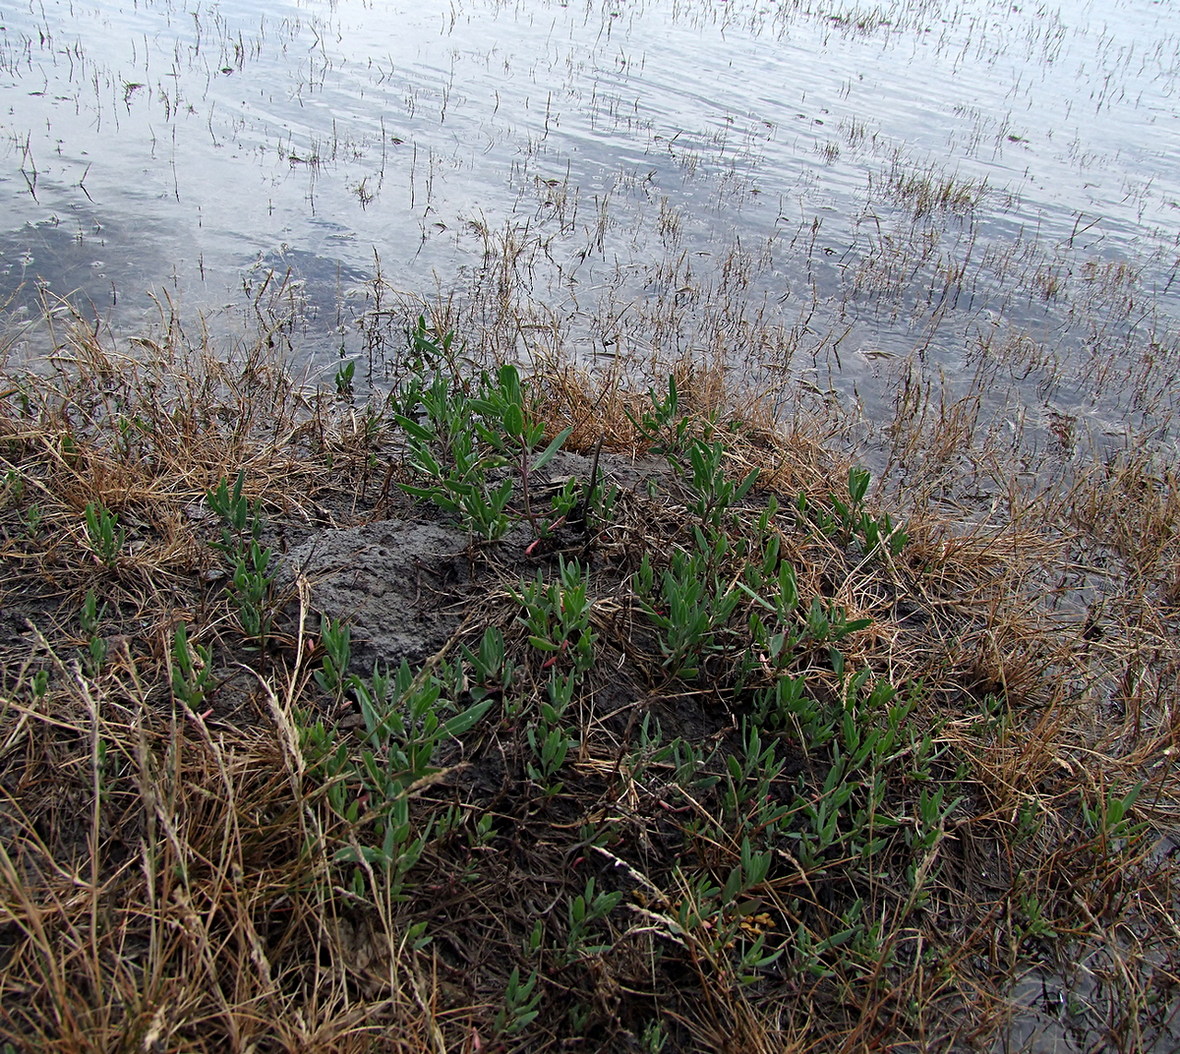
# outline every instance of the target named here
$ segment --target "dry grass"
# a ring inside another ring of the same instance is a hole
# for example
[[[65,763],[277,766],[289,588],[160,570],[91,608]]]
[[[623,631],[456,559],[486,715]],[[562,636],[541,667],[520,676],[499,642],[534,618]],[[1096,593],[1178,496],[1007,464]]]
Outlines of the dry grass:
[[[737,393],[720,369],[681,363],[675,375],[693,436],[725,439],[725,477],[762,469],[760,482],[722,521],[728,548],[709,565],[717,582],[747,582],[772,543],[796,576],[800,628],[811,600],[862,625],[838,637],[805,634],[781,664],[748,629],[774,594],[755,582],[700,653],[698,677],[671,665],[636,579],[645,555],[658,575],[695,546],[692,486],[661,468],[652,486],[628,483],[626,460],[652,455],[639,421],[651,398],[622,367],[598,376],[550,361],[531,386],[552,432],[571,427],[570,448],[619,452],[606,471],[622,490],[586,537],[559,534],[547,556],[529,557],[517,538],[454,555],[470,577],[433,603],[460,603],[467,617],[421,675],[457,676],[456,707],[475,682],[462,653],[496,625],[517,668],[477,726],[438,747],[438,770],[404,792],[421,854],[398,888],[375,860],[349,865],[340,854],[373,838],[379,805],[358,790],[361,813],[343,813],[333,794],[360,770],[330,769],[307,737],[318,721],[347,759],[365,748],[354,705],[317,682],[326,651],[312,585],[298,580],[273,595],[274,628],[259,642],[242,633],[206,492],[239,472],[269,522],[265,540],[281,550],[320,530],[389,516],[435,518],[400,495],[405,442],[383,400],[357,406],[293,382],[263,340],[225,360],[173,331],[118,354],[90,329],[58,330],[53,356],[0,381],[0,576],[6,633],[0,679],[0,1036],[16,1050],[902,1050],[998,1049],[1022,977],[1039,972],[1063,998],[1059,1022],[1111,1050],[1140,1050],[1175,1040],[1177,775],[1176,477],[1130,459],[1064,494],[1007,500],[1005,519],[950,505],[945,472],[966,416],[921,414],[895,447],[938,463],[907,496],[905,546],[867,553],[854,535],[811,520],[847,493],[848,466],[821,420],[809,432],[776,424],[772,400]],[[586,565],[595,663],[579,675],[568,718],[571,751],[554,778],[538,776],[541,700],[570,654],[538,652],[522,622],[524,582],[555,580],[557,552]],[[761,735],[780,771],[769,771],[745,741],[760,698],[785,678],[801,678],[816,714],[769,712]],[[186,708],[173,687],[178,623],[208,652],[214,683],[200,707]],[[116,554],[100,553],[84,516],[98,502],[127,530]],[[507,1025],[513,972],[536,975],[536,1017]],[[819,847],[812,813],[847,785],[835,842]],[[857,740],[895,720],[896,744],[843,772]],[[615,900],[580,933],[573,911],[590,878]],[[769,871],[721,897],[727,879],[764,851]],[[896,720],[867,694],[892,685],[912,706]],[[106,608],[89,629],[79,614],[90,591]],[[758,525],[772,493],[781,510]]]

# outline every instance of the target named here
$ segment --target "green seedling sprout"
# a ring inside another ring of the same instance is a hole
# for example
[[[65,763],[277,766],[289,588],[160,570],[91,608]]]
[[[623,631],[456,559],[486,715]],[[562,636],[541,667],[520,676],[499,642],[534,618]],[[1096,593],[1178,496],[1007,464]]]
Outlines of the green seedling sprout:
[[[109,567],[113,567],[122,550],[126,537],[126,532],[119,524],[118,517],[101,503],[89,502],[85,508],[84,515],[88,541],[92,551],[100,562]]]

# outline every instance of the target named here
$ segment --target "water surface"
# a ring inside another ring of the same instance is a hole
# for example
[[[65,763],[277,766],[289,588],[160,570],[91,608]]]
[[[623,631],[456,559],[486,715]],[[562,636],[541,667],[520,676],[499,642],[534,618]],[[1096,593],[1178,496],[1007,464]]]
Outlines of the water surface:
[[[1014,433],[1014,449],[1070,448],[1089,432],[1116,444],[1147,440],[1171,450],[1176,336],[1180,133],[1173,99],[1180,60],[1180,12],[1154,0],[810,2],[461,2],[433,4],[138,0],[35,2],[0,6],[0,190],[8,207],[0,239],[0,291],[31,312],[40,296],[65,297],[101,318],[141,323],[161,302],[229,324],[240,305],[277,297],[300,314],[299,352],[321,363],[385,350],[422,298],[451,302],[469,340],[526,356],[571,349],[587,363],[625,353],[666,363],[681,355],[722,358],[750,382],[781,382],[873,425],[892,417],[903,382],[922,383],[946,401],[982,391],[984,423]]]

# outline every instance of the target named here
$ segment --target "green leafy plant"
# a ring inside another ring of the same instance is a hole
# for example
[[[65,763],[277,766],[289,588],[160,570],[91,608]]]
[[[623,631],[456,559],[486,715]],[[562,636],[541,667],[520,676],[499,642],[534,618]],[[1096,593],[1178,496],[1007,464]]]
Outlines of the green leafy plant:
[[[528,629],[530,645],[549,655],[543,664],[546,669],[569,662],[580,673],[594,665],[596,636],[590,621],[593,603],[589,596],[588,572],[577,560],[567,561],[559,555],[557,582],[546,582],[540,570],[535,579],[523,583],[519,593],[513,592],[522,609],[517,619]]]
[[[707,442],[701,439],[694,439],[688,444],[689,472],[688,480],[693,496],[688,508],[705,525],[719,531],[726,523],[730,509],[745,498],[758,479],[760,472],[757,468],[752,469],[737,483],[726,477],[724,465],[726,454],[724,445],[719,441]]]
[[[48,690],[50,677],[49,671],[45,669],[35,671],[30,679],[30,688],[34,699],[39,701],[44,699]]]
[[[768,878],[774,857],[773,851],[768,850],[759,852],[753,849],[749,837],[744,836],[741,843],[739,863],[732,868],[721,891],[722,902],[726,904],[734,904],[739,896],[762,885]]]
[[[908,719],[921,693],[918,685],[903,698],[887,680],[873,680],[867,667],[855,675],[845,675],[842,705],[835,707],[815,706],[801,712],[798,726],[813,750],[825,749],[827,769],[820,790],[796,798],[784,833],[794,843],[793,854],[805,868],[822,872],[832,859],[867,862],[883,850],[901,827],[913,827],[913,819],[884,809],[890,782],[903,762],[910,780],[923,773],[928,763],[929,738],[908,726]],[[932,825],[925,848],[931,848],[959,800],[944,801],[944,794],[931,794],[922,817]],[[922,885],[930,864],[921,872],[910,873],[916,888]]]
[[[560,488],[552,493],[550,499],[550,507],[556,523],[564,522],[576,508],[582,499],[583,488],[576,479],[571,478],[565,481]]]
[[[834,603],[826,604],[818,597],[813,597],[803,619],[801,640],[817,644],[840,641],[850,634],[861,631],[872,625],[871,618],[848,619],[846,610],[841,606]],[[842,661],[838,653],[832,652],[834,665],[842,665]]]
[[[64,463],[71,467],[77,464],[80,454],[80,449],[78,444],[70,434],[67,432],[61,435],[58,441],[58,448],[62,459]]]
[[[886,551],[892,556],[899,555],[908,540],[908,535],[886,512],[877,517],[866,510],[865,501],[871,480],[871,474],[861,466],[852,466],[848,471],[847,499],[829,492],[830,513],[800,493],[796,503],[796,512],[825,535],[847,544],[855,537],[859,537],[862,551],[867,555]]]
[[[462,735],[477,723],[491,707],[492,700],[483,700],[462,708],[444,721],[447,712],[456,710],[455,703],[442,698],[442,683],[432,675],[415,676],[404,661],[392,680],[375,672],[367,681],[354,675],[350,681],[364,720],[366,741],[374,757],[381,755],[386,759],[386,773],[394,781],[387,786],[406,786],[432,773],[431,760],[438,746],[443,740]]]
[[[648,391],[649,404],[638,418],[628,410],[624,411],[629,420],[654,454],[665,457],[675,466],[683,465],[683,457],[690,435],[688,418],[680,414],[679,394],[674,375],[669,374],[667,392],[658,396],[654,388]]]
[[[274,612],[273,586],[278,573],[273,549],[263,546],[261,539],[263,524],[260,498],[251,504],[243,493],[244,469],[238,475],[232,489],[224,477],[219,482],[218,486],[206,492],[207,505],[222,519],[221,539],[211,544],[228,558],[232,566],[230,592],[236,604],[239,623],[245,636],[261,645],[269,634]]]
[[[398,397],[403,410],[394,417],[407,436],[407,462],[423,482],[400,485],[406,493],[436,505],[478,539],[495,540],[504,534],[512,522],[507,509],[514,489],[511,476],[495,481],[490,474],[505,464],[502,454],[482,440],[487,427],[478,424],[478,404],[461,383],[439,371],[427,387],[415,382]]]
[[[44,518],[43,510],[39,504],[31,503],[22,517],[25,537],[29,540],[35,540],[40,532]]]
[[[676,923],[683,935],[699,949],[697,954],[711,963],[721,975],[742,986],[755,983],[766,969],[782,956],[785,946],[767,950],[767,933],[751,925],[750,915],[757,913],[756,900],[737,901],[742,889],[759,884],[769,872],[770,854],[756,853],[747,842],[743,847],[744,854],[727,882],[729,897],[707,872],[690,874],[678,869],[675,877],[680,896],[675,913]]]
[[[532,474],[545,466],[557,453],[572,431],[572,426],[561,430],[543,447],[546,425],[532,413],[518,368],[511,364],[503,364],[492,377],[484,373],[481,379],[481,394],[473,406],[479,416],[476,427],[483,442],[514,467],[520,479],[525,513],[535,535],[539,537],[545,530],[532,504]]]
[[[83,635],[88,638],[86,652],[86,666],[91,676],[96,676],[105,664],[108,651],[108,641],[99,633],[107,610],[106,605],[99,606],[94,590],[90,588],[85,595],[79,614],[79,622]]]
[[[428,324],[423,316],[419,315],[414,324],[406,330],[407,347],[404,360],[405,372],[413,376],[423,376],[434,373],[445,367],[453,372],[456,368],[455,333],[449,330],[441,334]]]
[[[100,562],[109,567],[114,566],[122,550],[126,537],[126,532],[119,524],[118,517],[101,503],[90,502],[86,505],[84,513],[88,541],[92,551]]]
[[[485,630],[477,649],[473,651],[463,645],[462,653],[473,674],[466,685],[472,696],[477,701],[492,695],[502,695],[513,682],[515,674],[514,665],[507,654],[503,632],[496,626],[488,626]]]
[[[18,505],[23,502],[26,491],[25,481],[21,472],[15,468],[10,468],[5,471],[4,477],[0,482],[0,506],[5,505],[10,501]]]
[[[644,1028],[640,1036],[640,1047],[648,1054],[661,1054],[668,1042],[669,1036],[662,1021],[658,1020],[651,1020]]]
[[[244,470],[240,470],[232,487],[224,476],[216,487],[206,492],[206,501],[211,510],[223,520],[220,543],[214,543],[215,547],[220,549],[228,556],[235,557],[241,550],[245,539],[259,537],[262,529],[261,503],[260,498],[251,504],[243,493],[245,474]]]
[[[200,708],[213,685],[213,672],[209,648],[189,642],[187,626],[181,622],[174,631],[171,655],[171,684],[174,697],[190,709],[196,710]]]
[[[736,580],[736,586],[755,602],[756,609],[750,612],[748,622],[750,647],[746,673],[756,673],[759,669],[773,676],[783,674],[793,662],[802,635],[797,624],[796,612],[799,604],[799,593],[795,569],[788,561],[779,559],[779,539],[774,535],[768,544],[761,564],[752,561],[746,568],[746,581]]]
[[[764,827],[774,823],[786,812],[785,807],[775,805],[771,788],[783,770],[785,762],[778,754],[778,741],[769,737],[764,743],[757,724],[753,722],[745,722],[742,732],[741,749],[728,755],[725,760],[725,771],[721,800],[723,815],[733,824],[739,824],[753,811],[758,815],[757,826]]]
[[[342,397],[350,396],[353,392],[356,363],[355,359],[343,363],[337,368],[334,378],[335,389],[338,395]]]
[[[826,920],[819,936],[801,922],[792,940],[795,954],[796,969],[818,979],[836,976],[849,977],[866,974],[892,963],[892,953],[882,945],[882,928],[879,921],[870,922],[865,918],[863,898],[857,898],[843,910]]]
[[[12,389],[11,393],[15,399],[20,410],[20,416],[25,417],[32,417],[32,401],[29,388],[26,381],[19,379]]]
[[[606,892],[597,889],[595,877],[590,877],[585,884],[584,891],[573,898],[568,904],[568,925],[566,949],[568,959],[572,961],[589,956],[600,954],[610,949],[611,944],[594,939],[593,930],[597,924],[606,919],[623,898],[622,890]]]
[[[526,769],[531,780],[542,788],[547,796],[559,794],[563,786],[551,778],[563,767],[570,750],[577,745],[577,739],[570,734],[565,723],[565,716],[572,701],[577,675],[573,673],[563,676],[553,670],[547,685],[547,700],[540,703],[541,721],[528,725],[526,737],[535,759],[527,764]]]
[[[1131,818],[1131,811],[1143,788],[1143,783],[1135,784],[1125,795],[1120,797],[1115,791],[1111,791],[1091,802],[1086,794],[1082,794],[1079,799],[1083,822],[1089,831],[1099,836],[1103,842],[1114,841],[1121,842],[1130,841],[1140,837],[1149,825],[1145,822],[1134,823]]]
[[[678,550],[657,580],[649,557],[645,555],[636,574],[635,588],[648,618],[656,629],[665,666],[671,675],[690,680],[700,677],[702,661],[710,654],[722,652],[731,646],[729,622],[742,598],[740,590],[717,574],[715,567],[722,562],[727,544],[724,534],[716,534],[711,545],[698,529],[696,549],[688,553]]]
[[[246,637],[263,643],[269,634],[273,616],[273,586],[277,573],[273,550],[262,546],[256,539],[251,539],[244,551],[236,558],[232,576],[232,592],[236,602],[239,622]]]
[[[536,970],[531,971],[527,980],[521,981],[519,967],[514,967],[508,979],[505,989],[503,1006],[498,1010],[493,1023],[492,1034],[502,1037],[510,1037],[522,1033],[538,1016],[542,992],[537,984],[539,975]]]
[[[364,727],[359,755],[355,757],[333,728],[318,721],[303,728],[302,747],[313,768],[321,774],[332,809],[352,828],[346,844],[335,853],[336,862],[359,866],[353,877],[354,891],[362,895],[366,873],[373,868],[380,872],[389,895],[400,900],[406,876],[416,863],[433,835],[434,820],[419,825],[411,815],[409,791],[416,782],[434,773],[433,760],[442,742],[465,734],[481,720],[493,703],[488,699],[463,706],[442,697],[443,684],[431,674],[416,675],[404,661],[393,677],[375,670],[369,678],[350,675],[348,682],[361,713]]]
[[[348,624],[325,616],[321,628],[321,640],[324,650],[321,668],[314,675],[317,684],[337,702],[342,700],[350,682],[348,670],[351,659],[351,628]]]
[[[1052,921],[1045,916],[1043,903],[1037,895],[1023,890],[1019,895],[1019,920],[1016,926],[1017,937],[1021,940],[1036,940],[1051,937],[1056,931]]]
[[[538,539],[554,528],[533,505],[533,476],[556,455],[572,430],[566,427],[545,444],[545,424],[532,413],[525,385],[516,366],[505,363],[493,375],[481,374],[476,393],[446,372],[436,371],[428,386],[415,379],[398,391],[396,420],[407,436],[409,465],[422,482],[401,485],[407,493],[435,504],[477,537],[492,541],[502,536],[513,521],[509,508],[518,478],[526,518]],[[572,499],[554,521],[567,514],[576,499]],[[497,479],[495,474],[509,468],[512,474]]]

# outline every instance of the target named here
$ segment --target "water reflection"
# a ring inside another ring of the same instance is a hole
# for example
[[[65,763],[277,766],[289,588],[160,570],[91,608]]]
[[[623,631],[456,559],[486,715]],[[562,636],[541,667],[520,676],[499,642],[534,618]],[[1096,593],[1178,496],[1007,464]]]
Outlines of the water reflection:
[[[309,310],[302,348],[322,356],[363,353],[367,285],[376,277],[408,293],[458,297],[473,339],[542,354],[546,344],[644,356],[727,353],[748,376],[791,372],[874,420],[893,411],[904,367],[948,387],[986,375],[989,410],[1043,441],[1052,414],[1093,421],[1100,432],[1146,427],[1168,440],[1175,338],[1178,182],[1172,73],[1180,63],[1180,14],[1147,0],[1071,0],[1054,9],[977,0],[897,0],[874,5],[786,2],[581,4],[472,2],[412,7],[361,2],[264,4],[241,0],[186,8],[167,0],[74,4],[70,12],[28,4],[2,14],[0,80],[6,110],[0,183],[10,207],[0,246],[3,291],[29,302],[36,289],[77,297],[100,313],[135,319],[161,291],[194,312],[238,303],[268,266],[297,283]]]

